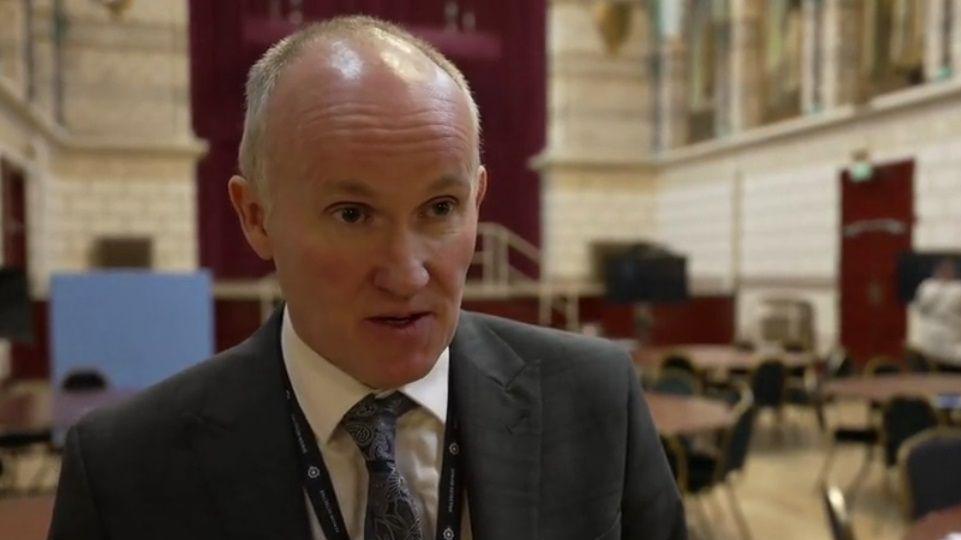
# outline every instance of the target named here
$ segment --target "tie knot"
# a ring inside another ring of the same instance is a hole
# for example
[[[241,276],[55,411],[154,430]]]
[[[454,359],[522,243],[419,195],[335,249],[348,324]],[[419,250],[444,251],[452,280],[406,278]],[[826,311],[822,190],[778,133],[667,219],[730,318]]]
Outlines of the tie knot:
[[[369,394],[350,409],[343,417],[342,424],[368,462],[388,461],[393,462],[395,458],[396,419],[414,407],[415,403],[401,392],[395,392],[390,395],[379,399],[373,394]]]

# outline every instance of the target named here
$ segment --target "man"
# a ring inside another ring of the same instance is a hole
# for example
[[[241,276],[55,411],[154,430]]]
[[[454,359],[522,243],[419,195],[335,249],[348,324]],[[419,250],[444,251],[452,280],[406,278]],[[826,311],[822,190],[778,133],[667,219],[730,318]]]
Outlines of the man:
[[[918,314],[918,332],[916,348],[939,370],[961,372],[961,282],[958,278],[954,262],[948,258],[938,262],[931,277],[922,282],[916,293],[915,308]]]
[[[91,415],[68,434],[51,538],[235,538],[498,539],[685,538],[684,511],[628,357],[609,343],[460,311],[464,282],[474,251],[479,206],[486,190],[487,174],[479,160],[479,118],[463,75],[436,51],[391,24],[353,16],[312,26],[272,47],[250,72],[245,131],[240,153],[241,175],[229,180],[229,194],[251,248],[273,263],[287,304],[249,340],[149,390],[123,406]]]

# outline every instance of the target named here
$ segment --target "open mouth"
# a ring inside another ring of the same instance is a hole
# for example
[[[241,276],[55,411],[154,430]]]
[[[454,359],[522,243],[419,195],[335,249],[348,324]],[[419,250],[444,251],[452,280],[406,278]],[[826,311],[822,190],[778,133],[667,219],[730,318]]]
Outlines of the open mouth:
[[[414,313],[404,316],[384,316],[372,317],[370,320],[376,323],[385,325],[396,328],[404,328],[412,325],[422,318],[429,314],[425,312],[420,313]]]

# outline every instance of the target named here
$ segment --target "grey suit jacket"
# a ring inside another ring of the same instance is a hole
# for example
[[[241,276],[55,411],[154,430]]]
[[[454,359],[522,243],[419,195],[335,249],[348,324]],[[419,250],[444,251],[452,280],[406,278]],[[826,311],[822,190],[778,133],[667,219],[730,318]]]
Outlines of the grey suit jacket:
[[[683,507],[627,354],[609,343],[464,311],[451,347],[453,385],[461,419],[472,533],[476,540],[543,539],[682,539],[686,537]],[[309,529],[291,426],[286,411],[280,367],[280,314],[276,314],[250,339],[144,392],[120,406],[95,412],[68,432],[50,539],[309,539]]]

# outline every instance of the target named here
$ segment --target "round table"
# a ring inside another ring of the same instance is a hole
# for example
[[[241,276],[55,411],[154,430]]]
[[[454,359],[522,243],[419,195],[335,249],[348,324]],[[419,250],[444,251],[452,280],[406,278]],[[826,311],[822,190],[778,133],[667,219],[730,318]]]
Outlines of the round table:
[[[697,368],[706,371],[718,370],[724,371],[753,369],[766,359],[776,358],[782,361],[787,368],[806,367],[813,365],[818,359],[811,353],[805,353],[774,351],[745,351],[729,345],[679,345],[681,346],[640,348],[634,354],[634,360],[640,366],[646,369],[653,369],[658,367],[663,357],[670,353],[678,353],[688,357]]]
[[[48,436],[51,428],[49,414],[49,410],[44,410],[44,399],[34,394],[26,393],[0,397],[0,437],[12,436],[16,438],[42,438]]]
[[[35,417],[35,407],[36,397],[32,394],[20,394],[0,397],[0,430],[6,426],[15,426],[19,427],[26,424],[40,422]]]
[[[0,436],[32,437],[49,439],[52,432],[64,432],[89,412],[98,408],[115,404],[125,400],[136,394],[137,390],[122,388],[113,389],[84,391],[58,391],[42,394],[21,394],[0,398]]]
[[[102,390],[82,391],[57,391],[53,396],[52,419],[53,428],[66,429],[74,425],[88,413],[99,408],[116,404],[126,400],[137,394],[138,390],[126,388],[110,388]]]
[[[907,395],[925,397],[933,401],[942,396],[961,395],[961,376],[957,375],[908,373],[877,376],[863,376],[844,378],[831,381],[824,386],[824,394],[829,397],[865,400],[875,402],[883,402],[899,395]]]
[[[695,396],[682,396],[649,392],[645,396],[656,426],[662,436],[692,435],[730,427],[736,420],[735,414],[727,404],[721,401]]]
[[[912,525],[905,536],[905,540],[943,540],[951,533],[961,534],[961,505],[959,505],[948,509],[931,513],[923,517]]]

